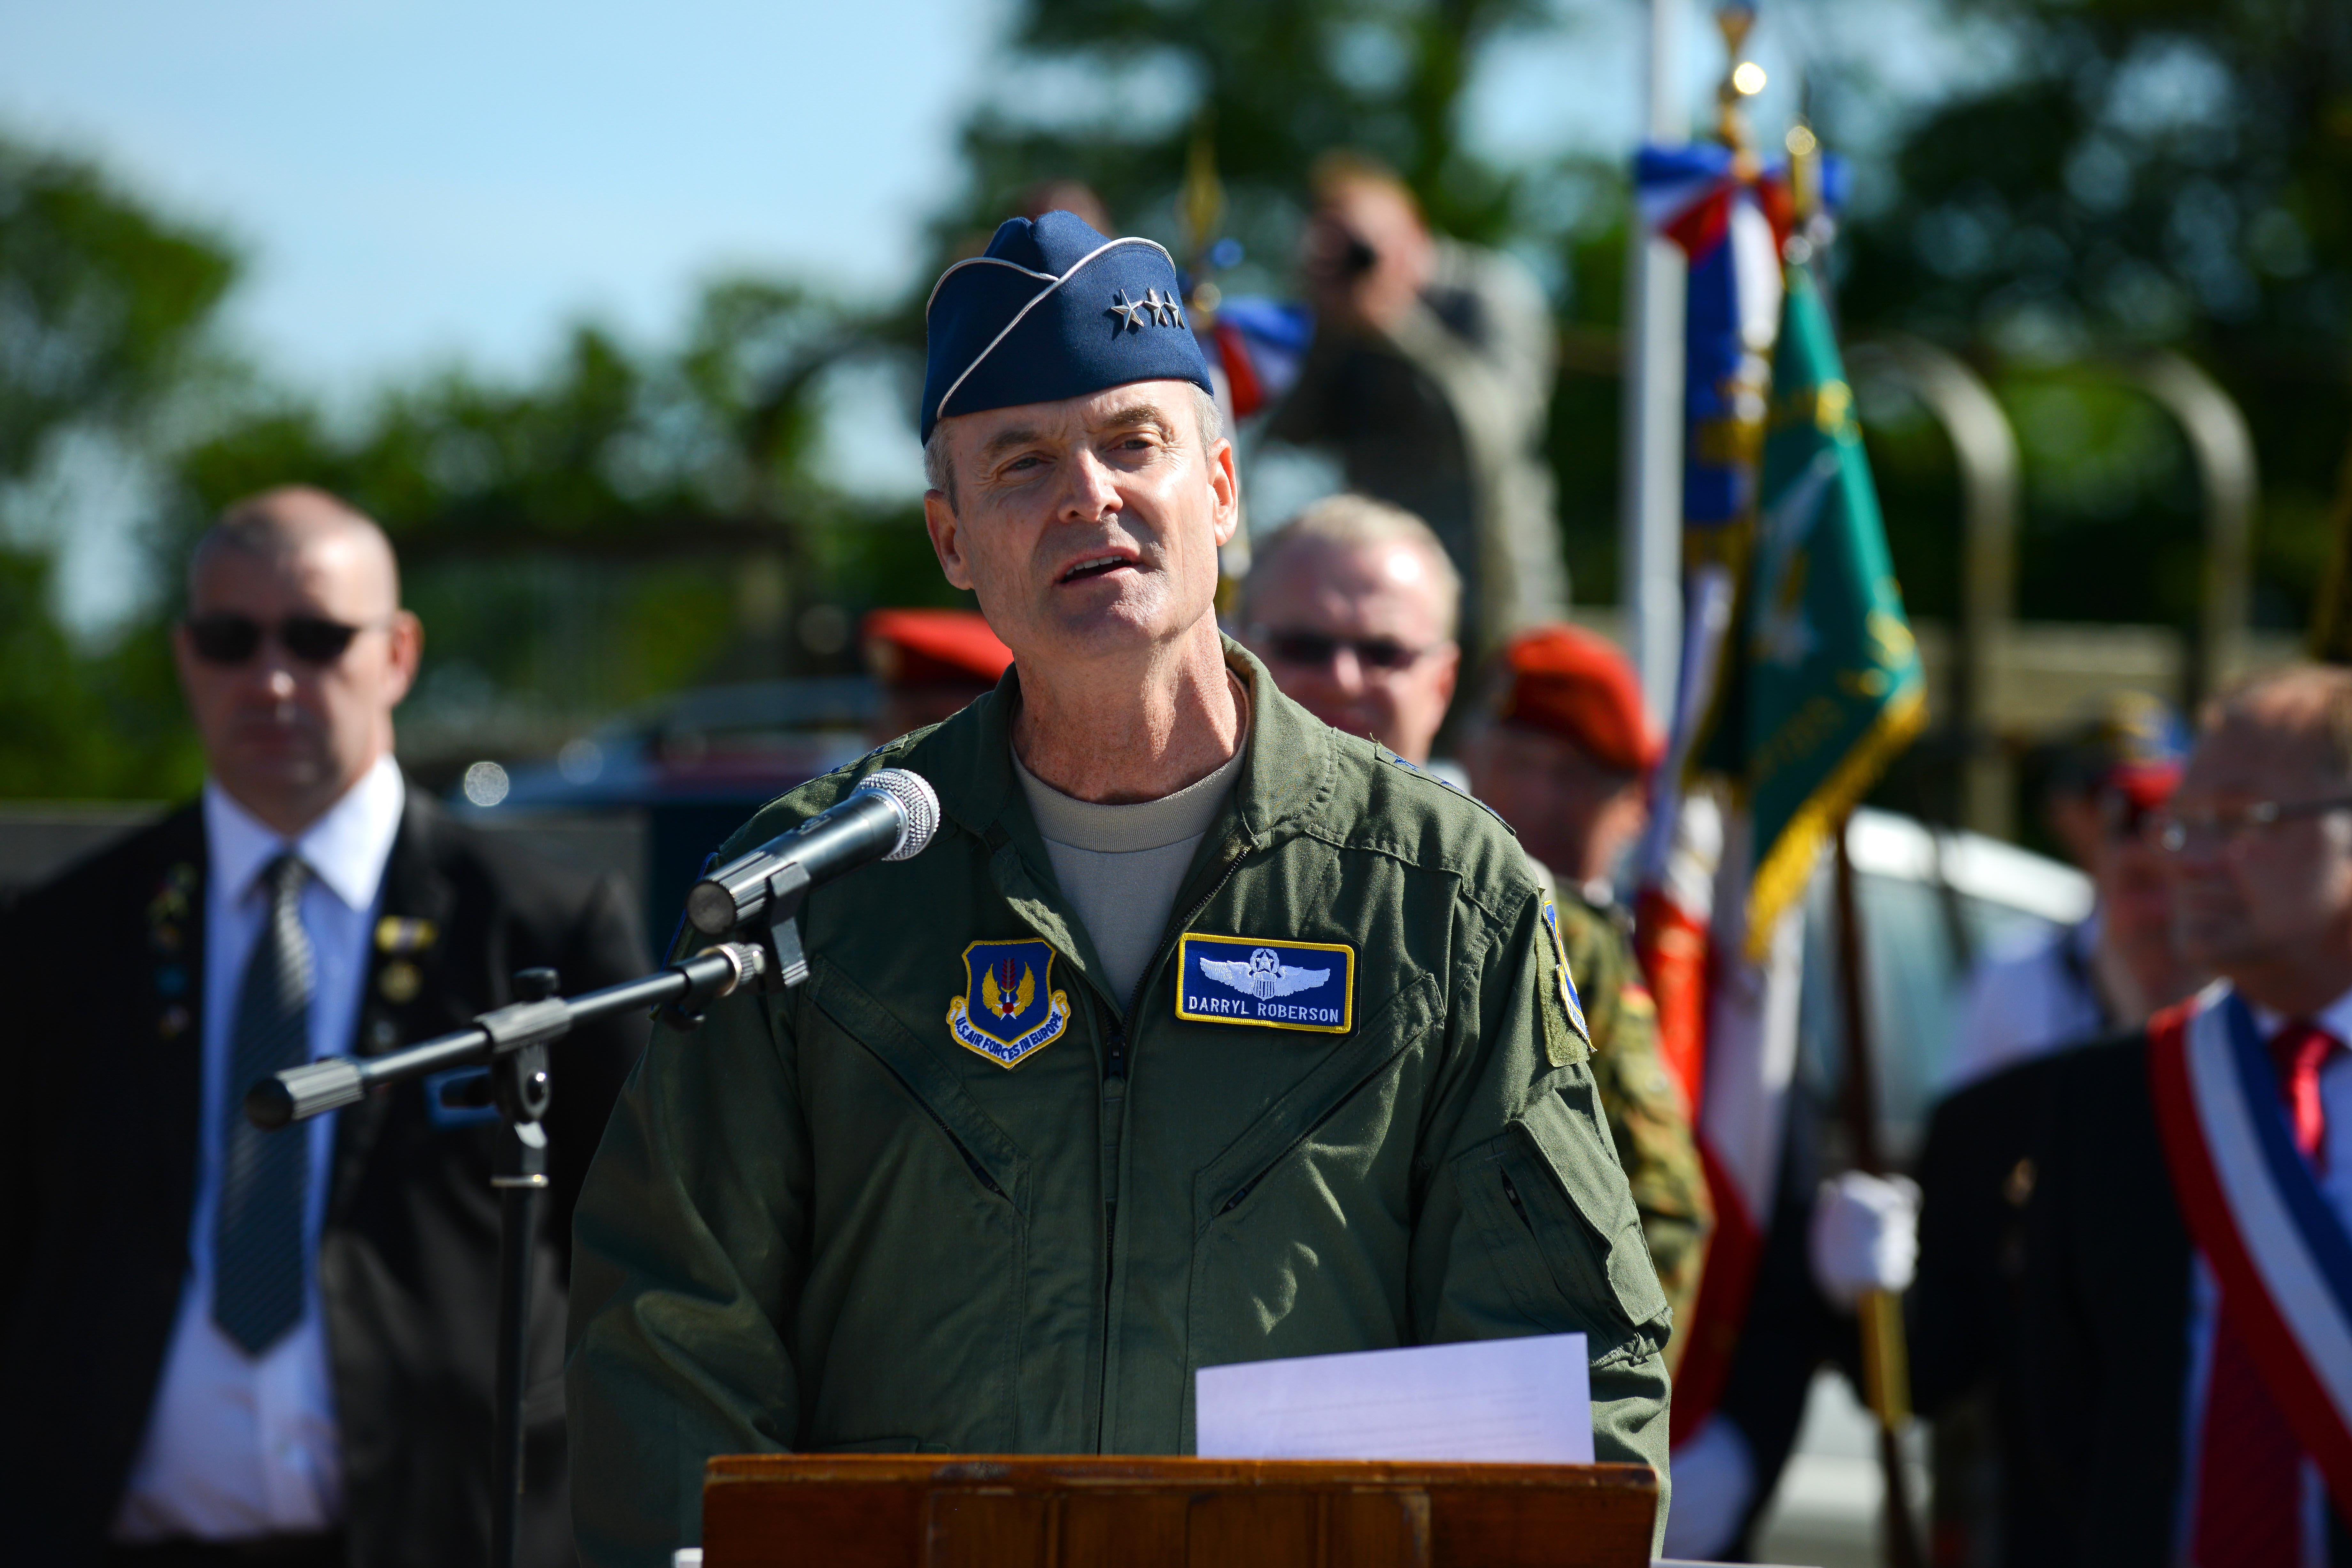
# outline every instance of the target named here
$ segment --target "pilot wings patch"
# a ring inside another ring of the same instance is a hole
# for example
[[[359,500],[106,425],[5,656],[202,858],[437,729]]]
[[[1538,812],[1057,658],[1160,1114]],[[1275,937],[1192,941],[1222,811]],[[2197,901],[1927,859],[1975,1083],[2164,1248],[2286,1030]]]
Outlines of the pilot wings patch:
[[[1249,1026],[1343,1034],[1352,1027],[1354,952],[1349,945],[1189,933],[1180,936],[1176,1017],[1190,1022]]]

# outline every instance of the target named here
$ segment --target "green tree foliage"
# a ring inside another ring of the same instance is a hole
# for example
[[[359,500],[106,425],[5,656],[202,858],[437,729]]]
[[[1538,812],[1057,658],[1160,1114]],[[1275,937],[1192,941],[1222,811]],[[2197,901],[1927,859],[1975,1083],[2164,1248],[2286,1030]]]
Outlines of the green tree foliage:
[[[773,675],[816,658],[790,631],[794,611],[821,600],[906,598],[895,576],[908,552],[871,546],[873,536],[922,535],[905,510],[857,506],[816,478],[824,374],[871,346],[854,318],[804,289],[761,280],[729,279],[707,288],[680,345],[636,352],[595,326],[579,326],[544,375],[508,385],[456,370],[391,390],[360,420],[341,426],[292,402],[257,413],[184,454],[171,536],[175,550],[227,501],[276,483],[313,482],[352,500],[392,533],[429,637],[421,709],[521,702],[561,729],[698,679]]]
[[[132,445],[147,439],[155,417],[201,374],[212,313],[236,274],[235,257],[217,238],[152,212],[91,164],[0,138],[0,796],[130,795],[152,798],[188,787],[196,773],[168,658],[160,637],[133,632],[108,649],[79,647],[58,623],[51,601],[51,554],[37,528],[18,516],[26,489],[71,434],[101,434]]]
[[[51,438],[67,426],[127,428],[146,416],[188,373],[211,314],[236,276],[236,261],[218,239],[157,216],[116,187],[94,165],[0,139],[0,480],[22,479],[38,465]]]
[[[2263,485],[2257,615],[2275,626],[2301,622],[2326,557],[2325,511],[2352,417],[2352,11],[2336,0],[1970,0],[1964,12],[2005,28],[2019,69],[1991,89],[1942,104],[1912,125],[1844,241],[1843,302],[1852,331],[1891,324],[1927,333],[2005,368],[2001,390],[2026,450],[2030,506],[2021,558],[2021,612],[2032,617],[2186,621],[2195,604],[2200,552],[2196,490],[2185,445],[2167,420],[2096,363],[2097,355],[2159,344],[2182,347],[2212,372],[2244,409],[2260,451]],[[1922,610],[1949,607],[1951,533],[1897,538],[1898,565]]]
[[[201,762],[184,721],[167,647],[161,636],[128,637],[97,652],[79,647],[67,637],[48,605],[50,561],[43,552],[0,549],[0,799],[96,797],[160,799],[190,792],[201,777]]]
[[[1105,0],[1028,0],[1012,28],[1019,60],[1004,91],[980,110],[963,134],[973,178],[945,228],[956,239],[992,228],[1024,184],[1045,178],[1081,178],[1100,193],[1122,223],[1175,239],[1173,206],[1196,126],[1210,134],[1230,204],[1230,228],[1254,254],[1282,266],[1296,225],[1304,175],[1315,156],[1335,146],[1355,146],[1384,157],[1408,179],[1439,226],[1469,238],[1500,240],[1513,229],[1513,175],[1475,156],[1462,144],[1458,110],[1472,62],[1489,41],[1547,20],[1540,0],[1194,0],[1190,4],[1129,5]]]

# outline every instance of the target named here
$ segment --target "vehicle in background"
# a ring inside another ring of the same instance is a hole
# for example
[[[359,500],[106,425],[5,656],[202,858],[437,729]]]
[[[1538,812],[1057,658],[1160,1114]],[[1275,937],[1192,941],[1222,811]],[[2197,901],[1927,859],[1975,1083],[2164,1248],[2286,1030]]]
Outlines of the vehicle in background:
[[[1882,1148],[1895,1163],[1906,1167],[1916,1159],[1950,1059],[1968,974],[1976,955],[2081,921],[2094,902],[2090,879],[2063,863],[1971,833],[1935,830],[1907,816],[1864,809],[1856,813],[1848,837],[1867,984]],[[1816,1373],[1797,1445],[1756,1540],[1759,1560],[1836,1568],[1874,1568],[1886,1560],[1879,1542],[1884,1493],[1874,1421],[1840,1372],[1824,1368]],[[1827,1120],[1822,1142],[1833,1171],[1849,1142],[1839,1118],[1844,1057],[1833,892],[1826,872],[1809,889],[1798,1067]],[[1906,1435],[1905,1450],[1924,1541],[1929,1487],[1925,1425]]]
[[[874,680],[860,676],[755,682],[690,689],[619,718],[566,743],[551,761],[520,763],[486,760],[471,764],[449,797],[453,810],[482,825],[509,826],[522,838],[572,858],[589,853],[598,863],[633,863],[647,932],[659,944],[677,929],[686,892],[712,852],[761,807],[796,785],[850,763],[868,751],[867,730],[881,700]],[[598,855],[587,841],[601,831],[608,841]]]

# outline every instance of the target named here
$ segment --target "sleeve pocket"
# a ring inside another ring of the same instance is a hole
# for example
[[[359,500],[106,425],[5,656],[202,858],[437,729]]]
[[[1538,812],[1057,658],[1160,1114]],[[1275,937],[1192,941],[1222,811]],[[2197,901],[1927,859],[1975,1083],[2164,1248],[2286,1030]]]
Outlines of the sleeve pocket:
[[[1503,1133],[1459,1156],[1457,1176],[1463,1200],[1517,1306],[1532,1322],[1554,1330],[1611,1327],[1610,1341],[1647,1340],[1651,1350],[1664,1344],[1672,1321],[1623,1175],[1600,1141],[1584,1135],[1557,1095],[1540,1095]],[[1592,1346],[1597,1360],[1605,1347]]]

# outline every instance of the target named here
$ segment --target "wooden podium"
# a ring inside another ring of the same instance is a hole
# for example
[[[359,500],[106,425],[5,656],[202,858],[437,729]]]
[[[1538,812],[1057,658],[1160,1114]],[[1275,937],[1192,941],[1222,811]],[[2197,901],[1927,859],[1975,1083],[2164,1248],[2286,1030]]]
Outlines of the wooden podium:
[[[704,1488],[704,1568],[1646,1568],[1658,1494],[1647,1467],[1235,1460],[1082,1457],[745,1456],[711,1458]]]

